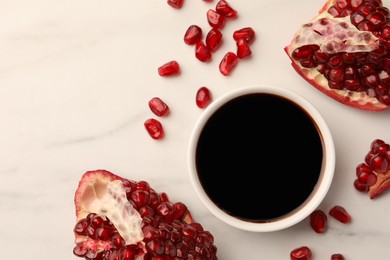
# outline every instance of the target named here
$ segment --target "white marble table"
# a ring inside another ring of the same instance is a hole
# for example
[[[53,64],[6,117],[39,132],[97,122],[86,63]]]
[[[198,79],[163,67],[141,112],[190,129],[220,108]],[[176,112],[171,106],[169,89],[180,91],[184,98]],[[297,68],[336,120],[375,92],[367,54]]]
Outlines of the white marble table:
[[[219,258],[223,260],[254,259],[289,259],[289,253],[293,248],[303,245],[311,246],[316,260],[330,259],[330,254],[340,252],[348,259],[359,260],[369,259],[382,260],[390,259],[390,192],[373,201],[353,188],[356,165],[362,161],[372,140],[378,137],[390,142],[390,111],[376,113],[366,112],[350,108],[330,99],[309,85],[294,72],[283,49],[299,26],[314,16],[325,1],[319,0],[229,1],[239,14],[239,18],[228,22],[223,30],[225,42],[210,63],[202,63],[195,59],[192,46],[184,45],[183,36],[189,25],[196,24],[209,29],[205,16],[207,10],[214,7],[217,2],[191,1],[187,0],[181,10],[172,9],[165,1],[108,1],[74,0],[62,1],[34,0],[1,0],[0,11],[0,225],[1,259],[13,260],[32,259],[78,259],[72,255],[75,218],[73,199],[74,192],[80,177],[86,170],[105,169],[135,180],[147,180],[156,190],[167,192],[172,200],[186,203],[196,219],[214,234]],[[325,210],[336,204],[346,206],[353,218],[352,223],[346,225],[329,220],[328,232],[320,235],[312,232],[306,220],[287,230],[270,233],[254,233],[238,230],[229,226],[212,216],[200,202],[189,182],[186,155],[190,133],[202,110],[195,105],[195,93],[200,86],[208,86],[215,99],[230,90],[253,84],[268,84],[281,86],[293,90],[309,99],[325,117],[334,136],[337,154],[335,178],[329,193],[320,207]],[[250,25],[258,35],[252,46],[253,58],[241,62],[230,76],[224,77],[218,72],[218,64],[224,53],[236,48],[231,36],[233,31]],[[166,132],[165,139],[157,141],[149,137],[143,126],[145,120],[154,116],[146,103],[154,96],[162,98],[170,106],[171,114],[161,120]],[[172,78],[163,78],[157,75],[157,67],[173,58],[181,64],[182,75]]]

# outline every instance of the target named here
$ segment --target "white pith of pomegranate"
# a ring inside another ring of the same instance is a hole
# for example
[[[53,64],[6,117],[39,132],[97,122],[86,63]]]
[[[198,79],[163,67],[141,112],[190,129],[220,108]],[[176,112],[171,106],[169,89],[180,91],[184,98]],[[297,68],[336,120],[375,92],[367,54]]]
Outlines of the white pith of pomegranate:
[[[296,72],[312,85],[327,95],[340,102],[349,106],[368,111],[379,111],[387,109],[390,105],[390,22],[389,9],[383,6],[381,0],[328,0],[320,10],[317,16],[302,26],[295,34],[291,42],[284,49],[289,57]]]
[[[217,259],[216,253],[217,249],[215,245],[213,236],[210,232],[203,229],[202,225],[194,221],[186,205],[180,202],[172,203],[166,193],[158,193],[145,181],[134,181],[123,178],[105,170],[87,171],[82,177],[75,194],[76,222],[74,230],[76,246],[73,251],[74,255],[90,260],[122,260],[141,259],[145,260],[170,259]]]

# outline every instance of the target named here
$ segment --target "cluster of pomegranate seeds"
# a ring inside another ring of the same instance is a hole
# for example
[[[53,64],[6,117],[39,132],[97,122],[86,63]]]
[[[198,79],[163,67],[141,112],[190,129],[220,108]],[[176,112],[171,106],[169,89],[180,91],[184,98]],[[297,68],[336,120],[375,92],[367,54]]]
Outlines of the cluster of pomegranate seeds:
[[[162,125],[158,120],[153,118],[148,118],[144,123],[144,125],[147,131],[152,138],[157,140],[158,139],[162,139],[164,136],[164,131]]]
[[[161,65],[158,69],[158,74],[163,77],[166,77],[176,75],[180,73],[180,67],[179,63],[175,60],[173,60]]]
[[[357,177],[354,182],[354,186],[356,190],[363,192],[368,192],[369,198],[374,199],[390,188],[390,145],[386,143],[380,139],[376,139],[371,143],[369,152],[365,155],[364,162],[359,164],[356,168],[356,175]]]
[[[198,107],[202,109],[207,107],[211,102],[212,100],[212,96],[210,90],[206,87],[202,86],[204,87],[199,88],[196,94],[196,103]]]
[[[183,6],[184,2],[184,0],[167,0],[168,5],[169,5],[174,8],[179,9]]]

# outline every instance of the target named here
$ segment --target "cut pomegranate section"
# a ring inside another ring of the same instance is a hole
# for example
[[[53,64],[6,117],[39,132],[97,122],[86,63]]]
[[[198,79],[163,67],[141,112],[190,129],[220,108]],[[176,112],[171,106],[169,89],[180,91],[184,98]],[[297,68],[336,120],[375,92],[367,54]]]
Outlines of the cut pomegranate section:
[[[303,246],[296,248],[290,252],[290,259],[293,260],[311,260],[312,258],[312,253],[310,248],[306,246]]]
[[[180,67],[178,62],[174,60],[173,60],[164,64],[158,68],[158,72],[160,76],[165,77],[179,74],[180,72]]]
[[[167,104],[162,100],[158,97],[153,97],[148,103],[149,107],[154,114],[161,117],[167,115],[169,111],[169,108]]]
[[[209,89],[206,87],[203,87],[199,88],[196,94],[196,103],[198,107],[202,109],[205,108],[211,103],[212,99],[211,93]]]
[[[330,97],[346,105],[363,110],[374,111],[386,110],[390,104],[390,51],[390,21],[389,10],[383,6],[381,0],[361,0],[357,1],[335,0],[328,0],[320,10],[317,16],[299,28],[292,40],[284,49],[289,57],[296,72],[312,85]]]
[[[318,210],[313,211],[310,215],[310,225],[315,232],[318,233],[323,233],[326,231],[327,225],[327,217],[326,215],[323,211],[318,209]]]
[[[356,175],[357,177],[353,183],[356,190],[363,192],[368,192],[369,197],[373,200],[390,188],[390,145],[386,143],[380,139],[376,139],[371,143],[369,152],[365,155],[364,162],[359,164],[356,168]]]
[[[75,242],[73,253],[78,256],[89,260],[134,259],[217,259],[217,249],[214,243],[214,236],[208,231],[203,229],[202,225],[195,222],[185,204],[178,202],[174,203],[169,200],[166,193],[158,193],[145,181],[135,181],[126,179],[105,170],[87,171],[82,177],[75,193],[76,223],[74,230]]]
[[[329,214],[331,216],[337,220],[342,223],[350,223],[351,221],[352,220],[350,215],[347,210],[343,207],[339,205],[336,205],[330,209]]]
[[[238,58],[236,54],[232,52],[227,52],[221,61],[219,65],[219,69],[221,73],[225,76],[226,76],[230,75],[234,68],[237,66],[238,62]]]
[[[162,139],[164,136],[164,132],[163,128],[161,124],[158,120],[152,118],[145,120],[144,125],[145,127],[150,136],[154,139]]]

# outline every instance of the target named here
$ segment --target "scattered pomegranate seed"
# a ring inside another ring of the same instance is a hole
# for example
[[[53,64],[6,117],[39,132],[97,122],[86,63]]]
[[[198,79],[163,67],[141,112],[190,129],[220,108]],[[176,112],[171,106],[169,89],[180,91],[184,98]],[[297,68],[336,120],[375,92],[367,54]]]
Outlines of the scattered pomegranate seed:
[[[208,32],[208,33],[206,36],[206,45],[208,49],[212,52],[214,52],[218,50],[222,43],[222,38],[223,36],[220,30],[213,28]]]
[[[182,7],[184,2],[184,0],[167,0],[168,5],[169,5],[174,8],[178,9]]]
[[[165,116],[169,112],[169,108],[164,101],[163,101],[158,97],[153,97],[148,103],[149,106],[152,112],[156,115],[162,117],[160,116]]]
[[[293,260],[311,260],[312,258],[312,253],[309,247],[305,246],[300,246],[302,247],[295,248],[295,249],[291,251],[290,255],[290,259]]]
[[[345,259],[342,254],[332,254],[331,256],[331,260],[344,260]]]
[[[222,15],[227,18],[236,18],[237,16],[237,11],[231,7],[229,3],[228,2],[224,0],[220,0],[216,5],[216,12]]]
[[[327,223],[327,217],[325,213],[321,210],[314,210],[310,215],[310,224],[313,230],[317,233],[323,233],[326,231]]]
[[[209,9],[207,12],[207,20],[209,24],[212,28],[219,29],[220,29],[224,26],[225,22],[225,17],[222,15],[216,12],[215,10]]]
[[[163,138],[164,134],[163,128],[161,124],[158,120],[151,118],[145,121],[144,125],[150,136],[154,139],[159,139]]]
[[[248,57],[252,55],[252,52],[248,42],[247,41],[243,39],[240,39],[236,41],[237,49],[237,57],[241,59]]]
[[[199,41],[196,43],[195,50],[195,54],[196,58],[202,62],[206,62],[210,60],[212,56],[210,51],[206,46],[203,41]]]
[[[159,67],[158,70],[159,75],[164,77],[169,76],[175,75],[180,73],[180,67],[177,61],[173,60],[172,60]]]
[[[196,103],[198,107],[202,109],[205,108],[211,103],[212,99],[211,93],[209,89],[206,87],[203,87],[199,88],[196,94]]]
[[[225,76],[226,76],[230,75],[232,71],[236,66],[238,63],[238,58],[236,54],[232,52],[227,52],[221,61],[219,65],[219,69],[221,73]]]
[[[236,42],[237,41],[240,39],[245,39],[248,43],[252,43],[253,42],[255,37],[255,33],[253,29],[254,28],[248,27],[244,27],[246,28],[242,28],[233,32],[233,38]]]
[[[200,41],[202,37],[202,30],[199,26],[195,25],[191,25],[187,30],[184,36],[184,42],[189,45],[193,45]]]
[[[347,223],[351,222],[351,217],[350,215],[344,207],[337,205],[330,209],[329,214],[331,216],[337,220],[343,223]]]

